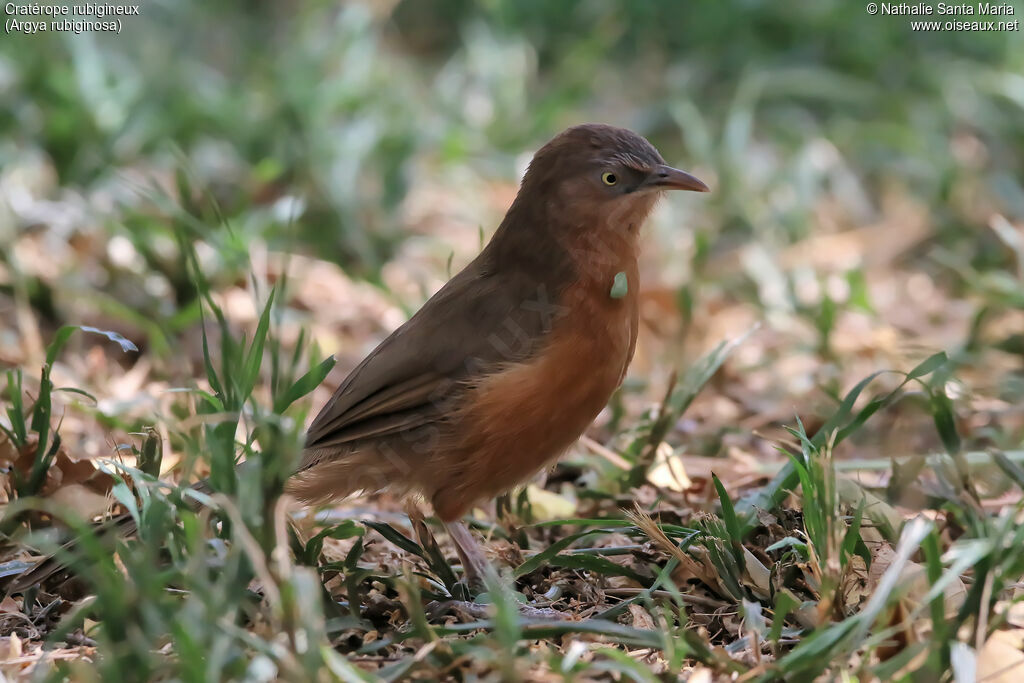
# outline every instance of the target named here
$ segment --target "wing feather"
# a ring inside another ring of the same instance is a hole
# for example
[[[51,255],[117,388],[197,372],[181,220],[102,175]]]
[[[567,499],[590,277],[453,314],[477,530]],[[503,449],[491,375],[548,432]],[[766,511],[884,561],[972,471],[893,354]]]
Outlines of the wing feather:
[[[352,444],[365,439],[392,436],[439,419],[462,384],[487,373],[502,364],[521,361],[536,351],[550,327],[551,311],[537,305],[538,277],[521,270],[502,271],[488,267],[485,252],[441,289],[408,321],[383,341],[342,383],[311,424],[306,439],[307,452]],[[556,271],[544,286],[551,297],[556,296],[564,278]]]

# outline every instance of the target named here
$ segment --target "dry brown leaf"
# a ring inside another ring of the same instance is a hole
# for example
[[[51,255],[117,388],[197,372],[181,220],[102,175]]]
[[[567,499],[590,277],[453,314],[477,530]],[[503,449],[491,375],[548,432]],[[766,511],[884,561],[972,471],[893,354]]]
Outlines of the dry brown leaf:
[[[573,516],[577,506],[576,501],[530,483],[526,488],[532,511],[536,522],[567,518]]]
[[[91,519],[106,512],[111,502],[109,496],[99,494],[81,484],[73,484],[60,487],[51,494],[50,498],[63,506],[73,510],[85,519]]]
[[[986,683],[1017,683],[1024,675],[1024,629],[1011,629],[1007,630],[996,631],[989,636],[977,657],[977,680]]]
[[[745,563],[745,573],[744,582],[748,587],[752,589],[759,599],[768,599],[771,594],[771,588],[770,584],[771,572],[769,568],[764,566],[758,558],[747,548],[743,546],[743,551]]]
[[[673,449],[668,443],[662,441],[656,452],[655,462],[648,476],[648,481],[659,488],[677,491],[684,491],[692,487],[692,482],[687,475],[683,459],[675,456]]]
[[[13,660],[21,658],[23,653],[22,643],[20,639],[16,634],[12,633],[11,635],[0,639],[0,661],[9,662]]]
[[[75,460],[70,457],[62,446],[54,458],[48,471],[41,492],[42,496],[52,496],[59,488],[74,485],[82,485],[97,494],[104,495],[113,488],[114,480],[110,475],[98,469],[91,460]],[[26,478],[32,470],[36,457],[36,437],[30,437],[29,441],[19,450],[14,451],[14,458],[10,465]],[[6,452],[7,457],[12,455],[9,447]]]
[[[656,625],[651,615],[641,606],[634,604],[630,604],[628,608],[632,619],[632,624],[635,628],[649,630],[656,630]]]
[[[904,568],[899,584],[907,591],[905,596],[912,608],[916,608],[932,588],[927,576],[927,570],[923,565],[909,561]],[[868,590],[874,590],[882,576],[895,558],[895,552],[890,545],[883,543],[873,548],[873,560],[868,575]],[[945,616],[952,618],[962,605],[967,593],[966,585],[958,578],[946,587],[944,593]]]
[[[9,614],[15,613],[20,614],[21,612],[21,608],[15,599],[9,595],[6,595],[0,603],[0,613]]]
[[[1019,585],[1012,590],[1012,598],[1006,612],[1006,620],[1009,625],[1020,628],[1024,628],[1024,601],[1021,600],[1024,595],[1024,588]]]

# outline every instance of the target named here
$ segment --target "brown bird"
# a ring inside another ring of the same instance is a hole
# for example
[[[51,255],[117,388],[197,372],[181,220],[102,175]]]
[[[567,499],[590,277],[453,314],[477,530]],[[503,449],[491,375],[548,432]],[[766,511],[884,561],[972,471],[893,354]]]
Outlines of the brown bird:
[[[301,466],[289,481],[288,491],[306,503],[322,503],[360,491],[389,490],[426,497],[449,530],[463,560],[468,579],[479,570],[480,555],[460,519],[474,504],[525,481],[564,452],[586,429],[624,378],[636,345],[639,229],[664,190],[709,191],[706,185],[692,175],[670,167],[646,139],[626,129],[589,123],[565,130],[537,152],[502,223],[479,256],[441,288],[412,318],[388,337],[346,378],[309,427]]]
[[[669,167],[648,140],[626,129],[589,123],[571,128],[552,139],[534,156],[515,200],[486,248],[349,374],[309,427],[301,464],[286,489],[302,502],[323,503],[361,491],[389,490],[426,497],[448,529],[470,583],[479,585],[485,561],[469,530],[458,521],[474,504],[525,481],[575,443],[622,381],[634,353],[638,324],[638,239],[641,225],[664,190],[709,191],[706,185],[688,173]],[[14,591],[37,583],[60,567],[51,557],[19,576]],[[132,533],[130,516],[108,525],[122,534]]]

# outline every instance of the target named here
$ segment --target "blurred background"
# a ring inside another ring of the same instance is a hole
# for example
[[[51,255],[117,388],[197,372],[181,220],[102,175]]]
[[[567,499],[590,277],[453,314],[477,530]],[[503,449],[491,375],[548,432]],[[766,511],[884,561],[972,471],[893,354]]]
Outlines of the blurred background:
[[[166,389],[202,376],[199,293],[186,264],[191,247],[232,323],[253,326],[271,284],[289,275],[289,291],[276,317],[287,346],[308,327],[315,357],[338,353],[338,367],[312,404],[319,407],[336,381],[476,253],[500,221],[532,152],[564,127],[592,120],[626,126],[648,137],[671,163],[707,181],[712,194],[667,197],[650,223],[644,256],[643,335],[627,387],[603,417],[595,435],[606,441],[662,396],[671,375],[719,342],[761,325],[740,347],[669,438],[683,452],[750,462],[775,452],[771,441],[798,413],[811,427],[854,382],[879,369],[907,369],[938,349],[952,354],[957,372],[948,385],[968,447],[1018,448],[1024,435],[1024,41],[1020,32],[912,32],[909,17],[869,16],[860,2],[736,0],[718,3],[489,1],[216,2],[147,0],[120,33],[5,35],[0,45],[0,366],[38,367],[57,327],[68,322],[116,330],[137,344],[141,353],[124,353],[101,337],[76,336],[54,375],[97,396],[97,405],[69,411],[63,436],[77,456],[108,455],[113,441],[175,411]],[[844,445],[869,458],[939,447],[927,413],[892,411],[887,427]]]
[[[353,667],[406,677],[511,680],[568,680],[592,662],[598,678],[667,679],[686,657],[702,660],[733,681],[749,645],[746,674],[808,681],[830,665],[884,681],[897,674],[932,681],[973,668],[972,634],[1012,626],[1010,645],[976,654],[998,676],[1024,637],[1011,607],[1021,586],[1020,466],[1024,458],[1024,40],[1020,31],[913,32],[909,16],[869,15],[861,0],[736,0],[711,2],[496,0],[138,0],[141,17],[123,17],[121,34],[5,33],[0,41],[0,579],[11,579],[68,536],[33,510],[69,510],[93,519],[113,508],[135,515],[136,542],[72,527],[82,550],[71,562],[94,602],[52,577],[0,602],[0,667],[9,677],[45,656],[83,658],[51,680],[322,680],[324,661],[340,680],[376,680]],[[473,518],[523,601],[557,601],[574,616],[551,643],[518,623],[514,598],[488,584],[498,626],[492,638],[428,626],[423,605],[458,594],[455,574],[424,524],[412,525],[397,500],[359,498],[302,519],[308,540],[291,566],[277,500],[308,421],[348,371],[477,253],[500,222],[532,154],[558,131],[585,121],[626,126],[650,138],[669,163],[704,179],[713,192],[666,196],[647,225],[642,258],[641,333],[629,377],[583,440],[553,469]],[[880,617],[906,650],[883,655],[871,608],[904,597],[878,578],[894,553],[878,534],[922,513],[939,521],[915,574],[900,574],[900,586],[973,567],[969,600],[929,628]],[[162,485],[209,474],[214,490],[227,492],[217,525]],[[658,540],[694,555],[670,579],[696,601],[643,611],[670,570]],[[840,517],[825,436],[841,425],[835,463],[879,499],[857,498]],[[798,481],[769,484],[790,453],[808,452],[816,479],[801,469],[801,496],[776,507]],[[628,530],[621,511],[635,507],[657,514],[662,531]],[[773,670],[760,652],[786,652],[809,624],[821,626]],[[602,634],[617,647],[585,646],[578,634]],[[746,542],[731,502],[758,531]],[[867,565],[874,577],[858,578],[850,547]],[[620,519],[593,538],[582,527]],[[233,472],[241,455],[261,465]],[[865,669],[877,649],[885,669]]]

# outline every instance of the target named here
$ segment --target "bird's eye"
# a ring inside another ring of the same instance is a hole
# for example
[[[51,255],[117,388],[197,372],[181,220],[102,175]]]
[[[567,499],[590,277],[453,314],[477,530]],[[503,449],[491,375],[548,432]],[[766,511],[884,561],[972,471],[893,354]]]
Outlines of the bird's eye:
[[[604,172],[601,177],[604,184],[608,186],[614,186],[617,182],[617,177],[614,173],[608,172]]]

